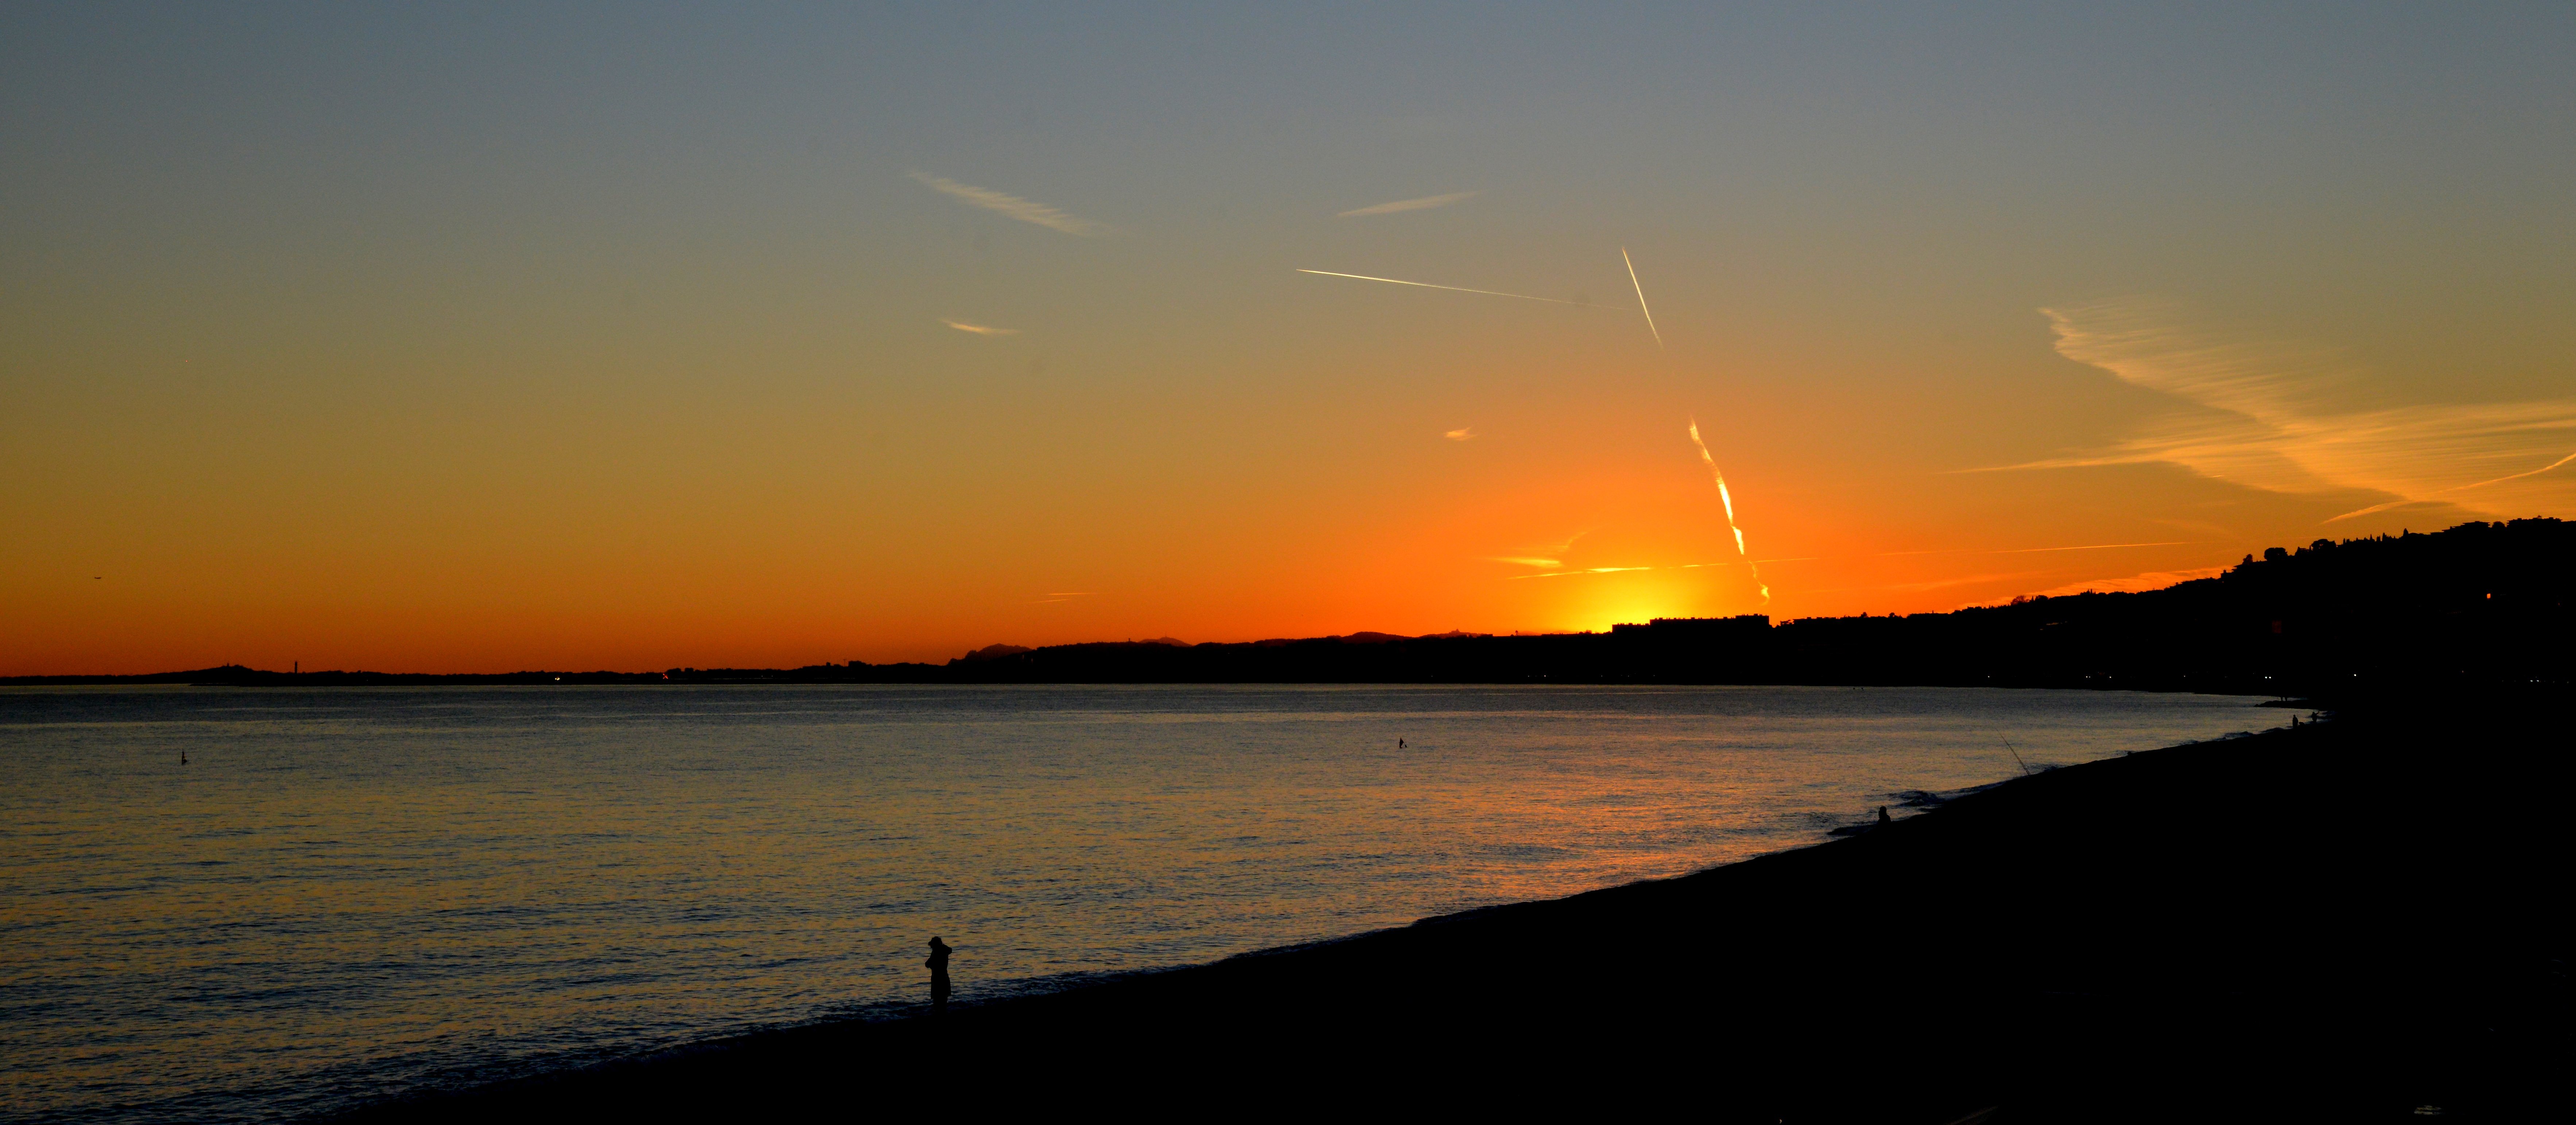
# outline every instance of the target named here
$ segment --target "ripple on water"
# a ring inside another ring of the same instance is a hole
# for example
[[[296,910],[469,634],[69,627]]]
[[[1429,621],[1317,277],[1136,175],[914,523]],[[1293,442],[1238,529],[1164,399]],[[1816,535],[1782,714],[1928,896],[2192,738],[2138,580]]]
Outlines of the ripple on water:
[[[0,689],[0,858],[12,875],[0,892],[0,1099],[11,1116],[60,1121],[251,1120],[327,1109],[409,1088],[483,1082],[780,1024],[899,1014],[921,989],[920,943],[936,932],[956,946],[960,998],[993,997],[1409,922],[1426,915],[1667,875],[1810,841],[1885,804],[1917,806],[2018,772],[1998,732],[2035,764],[2083,761],[2271,723],[2240,698],[2121,693],[1739,688],[1109,687],[1070,688]]]

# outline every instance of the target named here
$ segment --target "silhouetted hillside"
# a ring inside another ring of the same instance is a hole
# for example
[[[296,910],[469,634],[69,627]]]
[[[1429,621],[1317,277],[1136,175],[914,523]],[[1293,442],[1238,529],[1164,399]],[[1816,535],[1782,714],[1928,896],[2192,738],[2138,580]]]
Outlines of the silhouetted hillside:
[[[1763,618],[1661,621],[1599,633],[1526,637],[1456,636],[1404,639],[1384,635],[1191,646],[1100,644],[1057,646],[940,669],[943,679],[976,682],[1391,682],[1687,682],[2126,686],[2238,691],[2315,692],[2388,677],[2408,681],[2566,680],[2570,672],[2568,599],[2576,578],[2576,528],[2553,518],[2468,524],[2438,533],[2313,543],[2296,551],[2276,548],[2212,578],[2145,593],[2089,593],[1944,613],[1793,620],[1768,629]]]
[[[2216,577],[2149,592],[2020,599],[2008,605],[1904,616],[1797,619],[1774,626],[1764,617],[1662,620],[1593,633],[1517,636],[1450,634],[1413,638],[1382,634],[1189,645],[1166,639],[1024,648],[994,644],[944,664],[828,664],[796,669],[672,669],[659,674],[529,672],[470,676],[397,675],[357,672],[277,673],[235,667],[140,677],[29,677],[7,682],[175,682],[286,685],[433,683],[1033,683],[1130,682],[1751,683],[2087,686],[2298,694],[2368,691],[2378,686],[2571,680],[2570,586],[2576,586],[2576,527],[2555,519],[2530,519],[2270,550]]]

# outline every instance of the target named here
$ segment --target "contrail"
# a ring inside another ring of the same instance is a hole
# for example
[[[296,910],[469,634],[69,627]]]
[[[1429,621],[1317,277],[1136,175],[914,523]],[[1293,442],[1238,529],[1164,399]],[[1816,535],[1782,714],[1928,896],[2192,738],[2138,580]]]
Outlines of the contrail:
[[[2536,469],[2444,490],[2446,492],[2461,491],[2486,485],[2539,475],[2576,461],[2576,453],[2572,453],[2546,466]]]
[[[1739,554],[1755,581],[1764,605],[1769,605],[1772,593],[1760,577],[1758,564],[1750,559],[1742,530],[1736,523],[1730,491],[1720,469],[1704,442],[1693,417],[1688,422],[1688,434],[1711,473],[1720,495],[1727,522]],[[1664,344],[1656,327],[1631,258],[1626,248],[1622,246],[1621,255],[1639,299],[1641,310],[1660,351],[1664,351]]]
[[[1395,284],[1515,298],[1589,307],[1581,302],[1544,297],[1426,283],[1361,275],[1305,269],[1300,268],[1296,272],[1327,276],[1349,278]]]
[[[2148,542],[2104,544],[2015,549],[1979,549],[1975,548],[1939,549],[1877,553],[1874,557],[1887,557],[1955,553],[2003,554],[2016,553],[2044,553],[2166,546],[2171,545],[2195,545],[2200,541],[2157,541]]]
[[[2576,452],[2541,468],[2437,491],[2428,495],[2435,496],[2538,475],[2558,468],[2576,460]],[[2418,502],[2414,499],[2402,499],[2368,507],[2329,518],[2320,523],[2330,523]]]
[[[1365,217],[1442,207],[1480,195],[1482,191],[1467,191],[1398,201],[1363,207],[1338,213],[1337,217]]]
[[[1657,343],[1660,351],[1664,346],[1652,317],[1631,260],[1626,249],[1622,246],[1621,251],[1623,260],[1632,279],[1632,285],[1635,289],[1639,298],[1641,310]]]
[[[1051,206],[993,190],[965,184],[916,170],[908,173],[909,177],[925,186],[974,206],[994,211],[1009,217],[1081,237],[1096,237],[1114,232],[1106,225],[1069,215]]]
[[[1743,558],[1755,580],[1764,604],[1767,606],[1772,594],[1759,575],[1758,564],[1750,559],[1742,532],[1735,522],[1730,493],[1721,471],[1703,441],[1693,418],[1688,424],[1688,433],[1704,462],[1710,469],[1720,494],[1729,527],[1739,551],[1739,557]]]

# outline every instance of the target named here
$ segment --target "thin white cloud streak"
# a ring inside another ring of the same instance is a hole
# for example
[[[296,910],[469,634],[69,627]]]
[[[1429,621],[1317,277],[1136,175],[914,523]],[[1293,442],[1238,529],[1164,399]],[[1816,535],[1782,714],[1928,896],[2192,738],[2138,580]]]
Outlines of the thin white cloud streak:
[[[1490,561],[1509,563],[1543,569],[1554,568],[1563,565],[1561,559],[1540,557],[1493,557]]]
[[[2131,436],[2107,449],[1993,468],[1997,471],[2163,462],[2207,476],[2277,493],[2307,495],[2373,490],[2394,499],[2336,516],[2327,522],[2493,487],[2449,502],[2516,516],[2569,508],[2576,499],[2564,480],[2539,478],[2572,459],[2566,452],[2576,440],[2576,398],[2473,404],[2416,404],[2353,410],[2352,400],[2371,389],[2369,373],[2334,350],[2202,326],[2182,307],[2167,300],[2135,298],[2086,306],[2044,309],[2061,355],[2191,405],[2149,419]]]
[[[1976,549],[1972,548],[1885,552],[1869,557],[1887,557],[1950,554],[1999,554],[2044,553],[2187,545],[2194,545],[2199,541],[2159,541],[2149,542],[2085,545],[2014,549]]]
[[[2572,453],[2543,467],[2490,480],[2457,486],[2434,495],[2442,495],[2537,476],[2576,461],[2576,453]],[[2323,522],[2330,523],[2417,503],[2429,503],[2424,501],[2402,499],[2367,507],[2330,518]]]
[[[1365,217],[1444,207],[1480,195],[1482,191],[1467,191],[1378,204],[1338,213],[1337,218]]]
[[[2540,475],[2576,461],[2576,453],[2570,453],[2556,461],[2540,468],[2493,479],[2460,486],[2452,491],[2458,491]]]
[[[1598,567],[1575,570],[1524,575],[1509,576],[1507,580],[1517,580],[1606,574],[1655,570],[1660,568],[1649,566],[1633,566],[1631,567]]]
[[[1298,268],[1295,272],[1324,276],[1346,278],[1410,286],[1505,297],[1585,307],[1592,307],[1576,301],[1504,292],[1443,285],[1371,276]]]
[[[2088,580],[2064,585],[2026,595],[2034,597],[2055,597],[2091,592],[2140,592],[2163,589],[2183,582],[2218,576],[2227,569],[2224,565],[2184,570],[2149,572],[2127,577]]]
[[[908,176],[923,185],[971,205],[1015,219],[1080,237],[1097,237],[1113,233],[1113,229],[1103,224],[1073,216],[1046,204],[912,170]]]
[[[1765,605],[1771,600],[1771,592],[1760,576],[1757,564],[1750,562],[1743,533],[1736,523],[1731,501],[1731,495],[1721,472],[1704,442],[1693,418],[1689,422],[1687,430],[1691,440],[1711,473],[1719,492],[1729,528],[1740,556],[1745,559]]]
[[[1994,573],[1912,583],[1826,588],[1804,591],[1813,594],[1849,592],[1873,592],[1884,591],[1915,592],[1994,581],[2033,577],[2048,573],[2044,571],[2028,572]]]
[[[1472,431],[1472,427],[1462,427],[1457,429],[1446,431],[1443,436],[1448,440],[1462,442],[1472,440],[1476,435]]]
[[[1020,330],[1016,329],[987,326],[951,320],[943,320],[942,323],[953,329],[969,333],[987,336],[1006,336],[1019,334]]]
[[[1639,280],[1626,248],[1622,246],[1621,251],[1623,262],[1627,268],[1640,303],[1640,307],[1652,335],[1660,351],[1664,346],[1651,315]]]

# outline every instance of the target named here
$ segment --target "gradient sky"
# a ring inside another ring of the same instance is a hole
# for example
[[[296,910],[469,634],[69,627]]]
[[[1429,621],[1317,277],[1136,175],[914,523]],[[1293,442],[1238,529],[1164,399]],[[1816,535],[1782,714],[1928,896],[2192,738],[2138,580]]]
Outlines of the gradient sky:
[[[1937,611],[2042,591],[2160,586],[2273,545],[2575,510],[2576,414],[2576,8],[2448,5],[1665,8],[1547,5],[1206,11],[1183,7],[16,6],[0,15],[0,674],[134,672],[212,665],[450,671],[943,659],[991,642],[1582,629],[1659,615]],[[1687,425],[1695,419],[1730,488],[1748,554],[1741,556]],[[1570,305],[1322,277],[1301,267],[1548,297]],[[1640,316],[1620,249],[1631,253],[1664,346]]]

